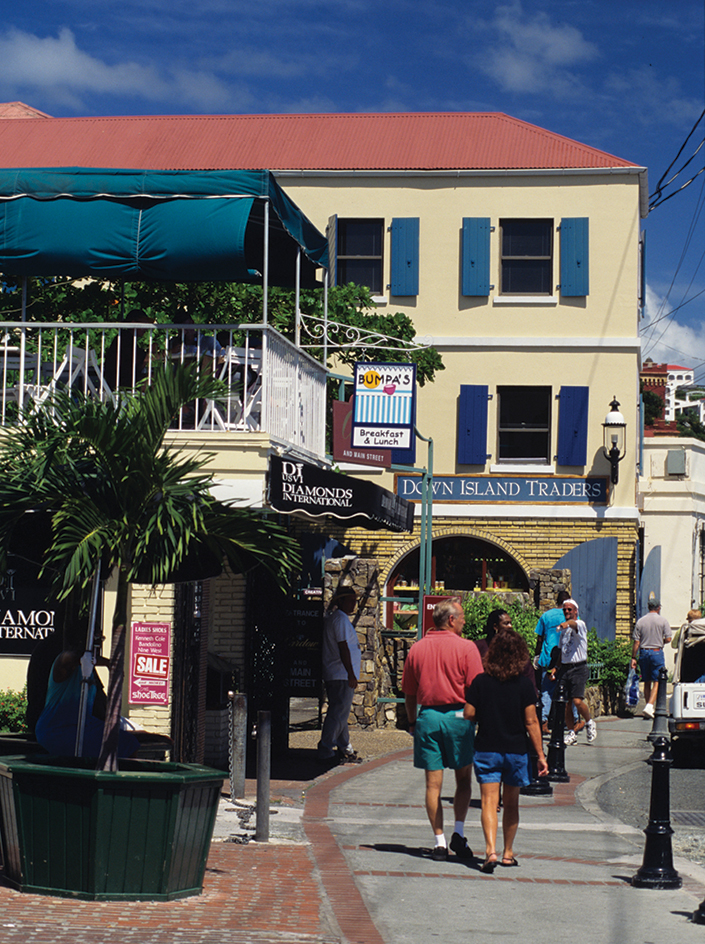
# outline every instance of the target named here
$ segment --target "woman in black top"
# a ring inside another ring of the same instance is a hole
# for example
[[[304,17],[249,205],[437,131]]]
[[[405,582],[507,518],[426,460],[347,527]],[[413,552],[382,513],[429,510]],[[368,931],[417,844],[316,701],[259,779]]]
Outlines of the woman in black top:
[[[519,820],[519,789],[530,782],[527,732],[538,756],[538,775],[546,775],[548,771],[535,705],[536,693],[531,681],[522,674],[528,658],[528,649],[523,639],[512,630],[496,634],[484,659],[484,673],[475,677],[466,694],[465,717],[477,722],[474,762],[475,774],[481,788],[481,820],[486,843],[486,857],[482,867],[483,872],[493,872],[498,863],[496,844],[498,825],[497,812],[500,784],[504,784],[502,824],[504,843],[501,864],[507,867],[519,865],[512,850]]]

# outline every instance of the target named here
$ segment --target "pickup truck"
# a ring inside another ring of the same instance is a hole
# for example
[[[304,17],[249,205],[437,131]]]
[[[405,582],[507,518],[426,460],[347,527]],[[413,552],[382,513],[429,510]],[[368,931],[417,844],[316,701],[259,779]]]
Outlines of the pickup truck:
[[[705,619],[700,619],[684,624],[678,632],[676,653],[673,677],[673,692],[670,703],[669,730],[671,734],[671,747],[675,762],[687,761],[696,749],[701,749],[705,744]]]

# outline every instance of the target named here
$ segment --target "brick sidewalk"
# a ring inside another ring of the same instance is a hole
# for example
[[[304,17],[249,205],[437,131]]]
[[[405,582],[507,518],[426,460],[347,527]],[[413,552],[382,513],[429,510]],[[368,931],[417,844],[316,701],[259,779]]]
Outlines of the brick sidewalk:
[[[342,933],[350,943],[379,944],[380,940],[336,841],[324,822],[332,789],[361,771],[360,767],[336,768],[312,784],[290,781],[272,781],[272,794],[281,802],[294,802],[307,786],[304,822],[309,844],[212,843],[209,854],[202,895],[171,902],[91,902],[20,893],[12,889],[0,876],[0,944],[196,944],[339,944]],[[385,758],[365,764],[366,769],[387,762]],[[247,781],[248,793],[255,792],[256,782]]]
[[[210,850],[203,895],[171,902],[89,902],[19,893],[4,885],[0,885],[0,941],[4,944],[50,944],[163,944],[175,942],[186,944],[220,944],[224,942],[262,944],[275,941],[296,944],[331,944],[340,940],[322,902],[321,891],[310,849],[301,845],[271,845],[218,843]]]

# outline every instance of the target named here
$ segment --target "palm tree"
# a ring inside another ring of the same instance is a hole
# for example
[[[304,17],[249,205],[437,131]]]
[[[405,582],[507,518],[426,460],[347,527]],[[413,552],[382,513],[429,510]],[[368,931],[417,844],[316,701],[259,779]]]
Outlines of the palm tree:
[[[42,570],[50,574],[60,601],[78,590],[85,597],[96,572],[117,572],[117,595],[114,613],[107,712],[98,769],[117,770],[117,743],[123,679],[128,590],[129,583],[165,583],[193,560],[219,565],[225,560],[234,572],[242,572],[261,562],[282,582],[300,564],[296,543],[275,521],[251,512],[235,509],[214,498],[210,490],[213,477],[202,470],[212,455],[185,456],[165,446],[164,437],[182,406],[218,393],[218,382],[187,366],[157,372],[147,389],[108,402],[64,392],[4,432],[0,445],[0,569],[5,570],[9,542],[28,514],[43,513],[50,524]]]

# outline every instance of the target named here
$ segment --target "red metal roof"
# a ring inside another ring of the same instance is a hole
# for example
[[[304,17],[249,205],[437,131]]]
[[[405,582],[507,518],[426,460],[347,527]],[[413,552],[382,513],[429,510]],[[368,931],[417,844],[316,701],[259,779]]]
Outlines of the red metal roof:
[[[94,117],[35,119],[2,122],[0,129],[0,167],[71,167],[166,169],[372,170],[568,169],[621,168],[637,167],[630,162],[501,113],[412,113],[404,114],[366,114]]]
[[[6,103],[0,103],[0,119],[31,118],[47,118],[51,116],[21,102],[8,102]]]

